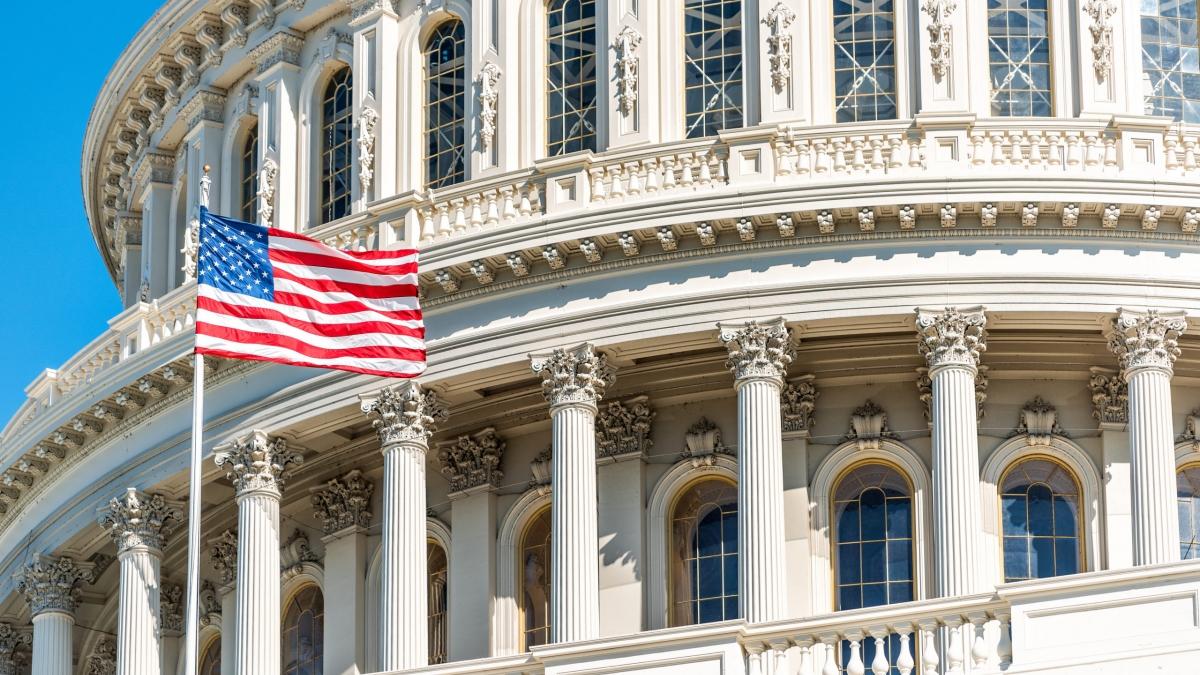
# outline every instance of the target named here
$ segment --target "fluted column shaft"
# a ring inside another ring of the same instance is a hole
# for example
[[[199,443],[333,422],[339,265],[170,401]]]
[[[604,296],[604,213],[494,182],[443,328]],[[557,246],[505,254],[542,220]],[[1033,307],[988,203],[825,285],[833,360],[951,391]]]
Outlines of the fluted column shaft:
[[[755,623],[786,619],[787,607],[786,567],[784,554],[785,536],[783,498],[782,428],[780,410],[781,380],[756,377],[737,381],[738,415],[738,486],[739,578],[741,614],[746,621]]]
[[[405,442],[384,449],[383,505],[380,640],[380,669],[385,670],[401,670],[425,666],[428,662],[428,637],[425,460],[428,446],[423,442]]]
[[[39,675],[72,675],[73,646],[72,641],[74,622],[74,615],[60,611],[46,611],[33,617],[33,672]]]
[[[595,421],[596,409],[594,405],[568,405],[552,408],[552,488],[550,641],[556,643],[593,639],[599,636],[597,490],[595,444]]]
[[[281,621],[280,617],[279,494],[273,491],[261,490],[238,495],[237,616],[235,627],[235,674],[240,675],[251,675],[280,672],[280,647]]]
[[[161,671],[160,632],[160,551],[144,546],[137,546],[119,553],[120,577],[117,639],[117,675],[158,675]]]
[[[970,366],[950,365],[931,370],[932,390],[932,448],[933,462],[932,481],[934,528],[935,589],[938,596],[952,597],[981,591],[987,585],[980,556],[981,546],[980,536],[982,521],[980,504],[977,411],[975,388],[976,369]]]
[[[1133,556],[1135,565],[1146,565],[1179,560],[1179,527],[1176,497],[1176,479],[1170,381],[1170,371],[1146,368],[1128,372],[1129,438],[1131,452]]]

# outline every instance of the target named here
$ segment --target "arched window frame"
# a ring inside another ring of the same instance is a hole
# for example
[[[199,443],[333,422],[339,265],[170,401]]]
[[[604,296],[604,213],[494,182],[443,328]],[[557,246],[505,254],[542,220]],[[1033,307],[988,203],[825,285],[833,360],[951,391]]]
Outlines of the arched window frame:
[[[441,616],[441,647],[439,659],[439,650],[433,648],[436,640],[435,632],[432,622],[432,611],[428,612],[430,619],[430,624],[428,634],[430,642],[429,657],[430,665],[441,664],[448,661],[449,635],[449,626],[448,622],[449,614],[448,592],[449,582],[449,551],[433,538],[427,538],[427,563],[431,553],[431,549],[435,548],[440,551],[445,564],[442,574],[443,594],[445,598],[445,605],[442,609]],[[432,591],[432,583],[434,576],[433,569],[428,567],[430,591],[427,595],[429,610],[433,609],[435,600]]]
[[[1175,445],[1175,470],[1176,474],[1186,468],[1191,468],[1200,466],[1200,442],[1186,440]]]
[[[301,229],[322,225],[321,200],[322,103],[326,86],[333,75],[343,67],[353,68],[353,51],[351,45],[341,40],[333,40],[331,49],[318,49],[316,55],[304,72],[299,94],[300,108],[298,128],[300,143],[297,154],[298,162],[297,204],[299,209],[297,223]],[[357,152],[352,141],[351,170],[351,211],[359,197]],[[352,93],[352,127],[356,132],[358,114],[360,107],[358,93]],[[351,77],[356,77],[352,70]]]
[[[647,611],[647,629],[652,630],[669,627],[671,606],[669,569],[670,553],[671,520],[675,504],[681,494],[699,480],[710,478],[720,478],[737,485],[737,464],[733,457],[721,454],[713,456],[714,464],[701,469],[694,466],[689,459],[675,464],[658,480],[649,496],[645,527],[648,536],[646,585]]]
[[[421,76],[421,98],[420,131],[422,142],[417,147],[423,148],[421,160],[421,174],[423,183],[426,187],[437,188],[447,188],[470,179],[471,149],[471,138],[469,132],[469,111],[473,108],[470,104],[474,88],[470,58],[470,35],[467,24],[459,15],[443,12],[435,20],[427,22],[421,31],[418,46],[418,60]],[[460,179],[452,182],[440,183],[435,176],[430,175],[428,149],[431,129],[430,125],[428,93],[432,76],[428,69],[428,50],[434,35],[444,27],[453,24],[460,25],[463,33],[462,56],[462,118],[458,123],[461,128],[463,144],[458,150],[461,154],[463,173]]]
[[[712,482],[724,483],[735,491],[734,503],[736,508],[741,506],[737,502],[736,496],[737,484],[736,479],[731,479],[725,476],[716,476],[709,472],[705,472],[701,475],[696,476],[687,484],[677,492],[668,511],[666,527],[668,531],[668,538],[673,529],[674,523],[678,518],[676,512],[679,507],[680,500],[690,491],[701,484]],[[671,621],[672,609],[679,598],[674,597],[675,580],[670,578],[673,571],[670,564],[671,552],[667,551],[668,563],[667,580],[668,596],[667,600],[668,612],[668,625],[673,626],[697,625],[701,622],[684,624]],[[721,620],[728,620],[740,617],[739,609],[735,609],[732,616],[726,616]],[[735,599],[740,591],[736,581],[733,591]],[[739,551],[734,550],[733,555],[738,556],[740,561]],[[727,586],[725,596],[729,595]]]
[[[210,658],[215,657],[219,673],[222,666],[221,653],[222,648],[221,643],[222,636],[219,630],[214,627],[209,626],[201,629],[198,640],[200,646],[199,653],[199,662],[197,666],[197,671],[199,675],[210,675],[202,669],[203,667]]]
[[[519,576],[521,568],[518,560],[525,531],[529,524],[542,510],[550,505],[550,490],[534,488],[525,492],[513,506],[503,520],[497,536],[496,590],[492,640],[494,656],[516,655],[521,651],[523,627],[521,621]]]
[[[999,497],[1002,501],[1004,496],[1012,493],[1004,491],[1004,484],[1013,473],[1023,465],[1030,462],[1048,462],[1064,471],[1076,490],[1076,495],[1079,502],[1075,520],[1077,567],[1075,574],[1086,570],[1087,558],[1085,528],[1083,510],[1083,496],[1080,481],[1073,471],[1064,463],[1048,455],[1030,455],[1008,465],[997,483]],[[1003,545],[1005,537],[1002,521],[1000,524],[999,539],[1001,543],[1001,559],[999,563],[1002,580],[1007,582],[1008,572],[1005,568]],[[998,510],[998,515],[1003,518],[1003,512]],[[1057,530],[1053,536],[1059,537]],[[1030,533],[1022,537],[1032,537]],[[1054,557],[1057,563],[1057,550]],[[1017,581],[1026,579],[1013,579]],[[1057,516],[1053,519],[1057,522]],[[1061,576],[1057,574],[1050,576]]]
[[[857,442],[852,441],[840,445],[821,462],[813,476],[810,500],[814,507],[809,536],[812,543],[812,611],[817,614],[836,611],[836,602],[834,596],[834,566],[832,527],[832,497],[839,480],[848,470],[857,465],[873,462],[888,464],[897,470],[910,484],[912,491],[914,601],[928,598],[931,578],[930,565],[932,558],[932,523],[930,477],[928,470],[916,452],[906,445],[891,439],[880,439],[878,448],[859,448]]]
[[[237,206],[236,211],[240,219],[247,222],[258,222],[258,186],[259,158],[261,154],[259,128],[256,119],[244,125],[237,148],[239,150],[236,162],[238,169],[238,180],[235,198]]]
[[[990,577],[997,585],[1004,582],[1000,501],[1000,486],[1009,469],[1025,459],[1037,457],[1050,459],[1064,466],[1075,478],[1080,488],[1082,555],[1080,572],[1095,571],[1101,558],[1099,512],[1101,483],[1099,474],[1086,452],[1072,441],[1061,436],[1054,435],[1043,445],[1033,445],[1028,434],[1022,434],[1008,439],[993,451],[981,470],[981,511],[985,536],[989,550]]]
[[[552,517],[550,504],[534,512],[526,522],[518,538],[516,551],[517,557],[515,570],[517,578],[516,591],[515,597],[517,602],[518,616],[518,642],[520,651],[529,651],[530,647],[526,633],[527,618],[523,603],[525,592],[524,564],[522,558],[531,529],[542,517],[549,521]],[[554,579],[551,575],[551,551],[547,550],[546,554],[547,560],[544,568],[545,576],[549,578],[546,586],[548,591],[552,592]],[[546,614],[546,640],[543,644],[549,644],[552,627],[550,620],[550,608],[548,605]],[[551,533],[547,531],[547,541],[550,541]],[[547,605],[552,601],[547,596]]]
[[[301,593],[310,588],[315,588],[321,597],[321,603],[322,627],[321,632],[322,646],[322,664],[324,656],[327,630],[324,621],[326,602],[326,596],[323,585],[307,574],[297,574],[285,583],[286,592],[281,592],[280,617],[280,640],[287,634],[288,628],[286,620],[291,602]],[[286,655],[281,648],[281,666],[286,666]]]

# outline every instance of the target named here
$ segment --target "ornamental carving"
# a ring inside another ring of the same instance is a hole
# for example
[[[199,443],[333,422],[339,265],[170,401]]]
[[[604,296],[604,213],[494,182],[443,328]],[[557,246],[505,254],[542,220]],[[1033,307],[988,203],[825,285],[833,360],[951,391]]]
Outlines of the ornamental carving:
[[[221,610],[221,604],[216,589],[210,581],[204,580],[199,590],[200,622],[202,626],[211,625],[219,625]]]
[[[218,450],[215,456],[216,465],[224,468],[227,476],[233,483],[238,496],[258,491],[264,491],[278,496],[283,485],[289,477],[291,468],[303,462],[304,458],[300,453],[288,450],[285,439],[269,436],[265,431],[255,430]]]
[[[324,488],[314,493],[311,498],[315,517],[322,522],[323,532],[327,535],[352,527],[368,528],[372,515],[369,509],[374,487],[372,483],[364,478],[360,470],[350,470],[344,477],[331,479]]]
[[[530,465],[532,477],[529,484],[531,488],[536,489],[538,493],[543,495],[550,492],[552,481],[553,458],[552,447],[547,447],[534,458]]]
[[[1179,442],[1191,443],[1194,452],[1200,452],[1200,408],[1192,410],[1185,420],[1185,426],[1184,431],[1177,440]]]
[[[1093,66],[1097,81],[1102,82],[1106,80],[1111,72],[1113,60],[1113,33],[1110,20],[1117,11],[1117,6],[1110,0],[1088,0],[1083,6],[1083,11],[1090,19],[1089,29],[1092,39]]]
[[[1109,349],[1116,355],[1123,371],[1129,371],[1151,368],[1172,372],[1174,363],[1180,352],[1177,341],[1187,327],[1184,312],[1162,314],[1152,309],[1144,312],[1122,309],[1110,322],[1107,336]]]
[[[986,320],[982,306],[960,310],[948,307],[943,311],[918,309],[915,323],[919,338],[918,352],[926,358],[929,368],[934,369],[942,366],[957,365],[977,367],[981,352],[986,350]]]
[[[497,435],[493,426],[479,431],[472,435],[461,435],[454,441],[441,444],[439,448],[438,459],[441,466],[441,472],[449,482],[451,492],[460,492],[483,487],[494,489],[498,487],[503,474],[499,469],[506,446],[505,441]]]
[[[949,69],[952,57],[952,36],[951,17],[957,6],[956,0],[924,0],[921,6],[922,11],[930,16],[930,23],[927,29],[930,40],[929,48],[931,60],[931,69],[935,79],[939,81],[945,76]]]
[[[448,410],[435,392],[425,390],[415,381],[410,380],[380,389],[373,399],[364,399],[361,405],[362,412],[373,418],[373,424],[384,448],[401,443],[426,445],[439,424],[448,418]]]
[[[182,635],[184,628],[184,619],[183,615],[184,605],[183,597],[184,589],[180,585],[167,583],[162,586],[160,597],[160,616],[163,630]]]
[[[220,577],[222,583],[228,585],[236,582],[237,572],[237,561],[238,537],[235,531],[227,530],[210,542],[210,560],[214,569]]]
[[[263,165],[259,172],[257,194],[259,224],[270,225],[274,208],[274,197],[276,190],[276,182],[278,178],[278,165],[272,157],[266,157],[263,161]]]
[[[17,650],[31,645],[31,637],[28,633],[17,631],[8,623],[0,623],[0,673],[6,673],[3,669],[5,664],[15,663]],[[15,674],[16,670],[8,671]]]
[[[723,444],[721,429],[706,417],[702,417],[689,428],[685,435],[685,446],[681,456],[685,459],[690,460],[694,468],[702,469],[714,466],[716,462],[716,454],[732,455],[732,450]]]
[[[17,591],[24,595],[29,605],[31,618],[49,611],[58,611],[73,614],[77,606],[80,593],[79,584],[93,582],[94,574],[90,565],[77,563],[70,557],[54,558],[40,558],[26,566],[19,574],[17,581]]]
[[[1089,387],[1091,391],[1091,398],[1093,405],[1093,416],[1099,421],[1101,425],[1116,424],[1122,425],[1128,423],[1128,384],[1117,372],[1106,369],[1093,367],[1090,371]]]
[[[624,402],[611,402],[602,407],[596,419],[596,453],[598,459],[614,459],[633,456],[641,457],[652,445],[651,436],[651,425],[656,413],[648,404],[648,396],[639,396]]]
[[[374,107],[374,99],[369,94],[358,117],[358,136],[357,140],[358,150],[360,190],[364,200],[366,199],[373,180],[374,152],[376,137],[376,128],[379,116]]]
[[[140,546],[161,551],[166,540],[183,519],[182,511],[159,494],[146,494],[130,487],[121,497],[111,499],[105,513],[101,516],[99,523],[109,534],[117,546],[120,553]]]
[[[924,367],[916,368],[917,376],[916,384],[927,424],[932,425],[932,380],[929,375],[929,369]],[[989,383],[988,374],[988,366],[978,365],[975,380],[975,393],[977,421],[982,419],[984,415],[984,407],[987,397],[987,388]]]
[[[296,573],[300,572],[306,563],[317,564],[320,558],[312,548],[308,536],[303,530],[296,528],[290,538],[285,543],[280,554],[281,572],[289,572]]]
[[[495,135],[497,127],[498,102],[499,94],[498,84],[501,76],[501,68],[491,61],[484,63],[477,79],[480,122],[480,136],[481,146],[484,151],[489,150]]]
[[[115,675],[117,665],[117,649],[115,641],[111,638],[104,637],[97,642],[91,654],[88,658],[84,671],[84,675]]]
[[[791,343],[790,331],[781,317],[761,323],[752,321],[744,324],[718,324],[719,339],[727,348],[729,355],[725,365],[733,372],[735,380],[739,381],[752,378],[765,378],[781,381],[794,357],[794,349]]]
[[[256,64],[258,74],[265,72],[277,64],[283,63],[298,66],[300,62],[300,56],[304,42],[301,36],[286,30],[282,30],[267,38],[250,52],[250,59]]]
[[[1027,434],[1027,443],[1032,446],[1049,446],[1054,435],[1064,436],[1065,432],[1058,423],[1057,412],[1053,406],[1038,396],[1031,401],[1026,403],[1020,414],[1019,424],[1013,435]]]
[[[605,389],[615,381],[615,372],[608,363],[606,355],[597,352],[592,344],[585,343],[569,348],[559,348],[548,354],[530,355],[533,372],[541,376],[544,395],[552,408],[570,405],[594,406],[603,396]]]
[[[638,97],[639,58],[635,53],[642,41],[642,37],[632,26],[625,26],[613,40],[612,46],[616,56],[615,64],[617,76],[617,96],[619,107],[623,115],[629,116],[635,109]]]
[[[878,450],[881,446],[881,440],[885,438],[895,438],[895,434],[890,430],[886,412],[872,401],[868,399],[864,404],[853,411],[847,440],[855,440],[858,450]]]
[[[788,30],[795,18],[794,12],[783,2],[778,2],[772,9],[768,11],[762,22],[768,29],[768,34],[766,39],[768,50],[769,70],[773,86],[777,92],[781,92],[786,86],[790,78],[792,55],[792,37]]]
[[[782,428],[784,432],[798,432],[811,430],[814,421],[815,402],[819,394],[813,383],[814,375],[805,375],[786,384],[781,393],[781,410]]]

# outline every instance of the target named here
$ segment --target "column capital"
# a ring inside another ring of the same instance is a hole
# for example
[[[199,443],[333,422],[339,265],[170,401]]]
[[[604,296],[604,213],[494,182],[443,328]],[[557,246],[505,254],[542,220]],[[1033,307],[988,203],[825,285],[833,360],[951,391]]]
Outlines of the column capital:
[[[814,421],[815,407],[815,402],[820,393],[816,389],[814,385],[815,376],[808,374],[794,379],[786,384],[781,392],[781,410],[782,428],[784,432],[807,432],[811,430]]]
[[[459,493],[481,489],[496,489],[503,474],[499,468],[506,446],[504,439],[497,435],[493,427],[488,427],[471,435],[461,435],[456,440],[440,444],[438,452],[438,460],[441,466],[441,473],[449,480],[451,493]]]
[[[18,672],[14,669],[4,670],[4,665],[16,663],[16,653],[18,649],[32,644],[30,634],[14,629],[10,623],[0,623],[0,675]]]
[[[396,0],[348,0],[351,12],[350,26],[361,27],[383,16],[395,18],[399,15]]]
[[[1128,378],[1134,372],[1146,369],[1153,369],[1172,374],[1174,362],[1180,353],[1177,340],[1187,328],[1186,317],[1183,311],[1162,313],[1152,308],[1144,311],[1119,308],[1116,316],[1110,319],[1106,335],[1110,351],[1117,356],[1124,377]]]
[[[148,548],[160,553],[165,542],[183,519],[182,510],[176,505],[167,501],[162,495],[144,493],[129,487],[122,496],[111,499],[107,508],[100,518],[99,523],[109,534],[121,553],[140,547]]]
[[[234,584],[237,578],[237,561],[238,537],[235,531],[227,530],[220,535],[209,541],[210,547],[210,560],[215,571],[220,575],[222,583],[227,586]]]
[[[788,366],[794,359],[795,352],[791,342],[791,331],[786,327],[785,320],[782,317],[762,322],[751,321],[743,323],[718,323],[719,339],[727,348],[729,355],[725,365],[732,371],[736,382],[756,379],[769,379],[781,385]]]
[[[981,353],[986,350],[986,318],[982,306],[961,309],[949,307],[942,310],[917,308],[915,324],[919,339],[918,352],[926,358],[930,370],[948,366],[963,366],[974,369],[978,367]]]
[[[598,460],[611,462],[629,458],[642,458],[651,445],[651,426],[656,413],[651,407],[647,396],[641,395],[623,402],[618,401],[608,402],[600,410],[596,420],[596,452]]]
[[[414,444],[427,447],[428,441],[440,423],[448,418],[448,409],[435,391],[423,389],[414,379],[380,389],[373,397],[362,397],[361,411],[374,418],[373,423],[384,449],[399,444]]]
[[[227,476],[233,483],[239,497],[249,493],[266,492],[279,496],[283,485],[289,477],[291,468],[303,462],[303,456],[299,453],[288,450],[286,440],[268,435],[265,431],[255,430],[244,436],[240,437],[218,449],[215,458],[216,465],[224,468]]]
[[[176,636],[181,636],[184,631],[184,618],[183,614],[184,608],[184,588],[178,584],[165,583],[161,585],[160,602],[160,608],[161,624],[163,632]]]
[[[324,488],[313,493],[311,500],[316,518],[322,522],[324,534],[329,535],[351,527],[369,528],[372,515],[369,509],[374,487],[373,483],[365,479],[360,470],[354,469],[340,478],[335,478],[327,482]]]
[[[595,409],[606,388],[615,382],[615,370],[609,365],[606,354],[598,353],[592,343],[584,343],[568,348],[558,348],[548,353],[530,354],[532,371],[542,377],[543,392],[552,409],[567,406],[581,406]]]
[[[1092,415],[1099,421],[1101,429],[1110,428],[1122,429],[1128,422],[1128,384],[1116,371],[1093,366],[1090,370],[1089,387],[1091,391],[1094,410]]]
[[[48,612],[60,612],[74,615],[80,592],[78,587],[82,583],[92,583],[94,576],[91,564],[76,562],[70,557],[48,558],[40,557],[22,570],[17,581],[17,590],[25,596],[30,608],[31,617]]]

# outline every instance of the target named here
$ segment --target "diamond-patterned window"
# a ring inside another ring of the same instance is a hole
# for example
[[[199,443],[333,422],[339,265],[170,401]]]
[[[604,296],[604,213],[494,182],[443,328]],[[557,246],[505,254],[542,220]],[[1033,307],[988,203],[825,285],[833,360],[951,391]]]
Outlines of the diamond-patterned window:
[[[713,135],[724,129],[740,128],[744,124],[742,0],[686,0],[684,7],[684,58],[685,132],[688,139]]]
[[[1166,116],[1178,121],[1200,123],[1200,44],[1198,40],[1198,2],[1194,0],[1141,0],[1141,21],[1142,63],[1145,93],[1145,110],[1147,114]]]
[[[350,67],[344,67],[333,74],[325,88],[322,101],[321,166],[321,223],[329,222],[350,214],[351,194],[353,121],[352,108],[352,79]]]
[[[849,122],[895,119],[897,115],[897,86],[894,0],[833,0],[834,80],[836,121]]]
[[[546,73],[547,111],[547,156],[554,156],[586,150],[596,151],[597,88],[596,81],[596,35],[595,0],[550,0],[547,4],[547,58]]]
[[[1050,30],[1048,0],[987,0],[989,65],[991,90],[991,113],[996,116],[1050,116],[1052,112]]]
[[[425,112],[426,146],[425,160],[427,185],[432,188],[448,186],[464,181],[465,177],[465,32],[463,21],[455,19],[441,24],[427,40],[424,51],[427,80],[427,88]]]
[[[243,144],[241,159],[241,219],[246,222],[257,222],[258,160],[257,161],[259,137],[257,123],[248,129]]]

